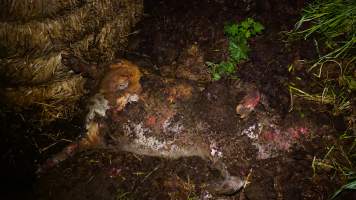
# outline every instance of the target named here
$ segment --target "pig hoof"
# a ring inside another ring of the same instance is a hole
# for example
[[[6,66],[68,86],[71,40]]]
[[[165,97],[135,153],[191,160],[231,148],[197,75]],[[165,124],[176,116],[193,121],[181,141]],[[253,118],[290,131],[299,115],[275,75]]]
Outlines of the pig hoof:
[[[215,194],[220,195],[232,195],[239,191],[244,185],[245,181],[243,180],[239,177],[234,176],[230,176],[224,179],[224,180],[213,183],[208,186],[208,190]]]

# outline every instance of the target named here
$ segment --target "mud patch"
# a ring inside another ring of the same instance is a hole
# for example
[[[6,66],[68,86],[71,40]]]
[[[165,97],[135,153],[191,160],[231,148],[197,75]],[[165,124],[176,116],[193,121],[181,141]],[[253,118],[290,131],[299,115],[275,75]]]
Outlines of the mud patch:
[[[179,199],[200,198],[197,195],[204,192],[210,180],[215,179],[219,179],[219,173],[213,171],[206,162],[198,158],[187,158],[176,160],[169,160],[143,156],[139,156],[129,153],[119,153],[111,154],[107,152],[83,155],[76,157],[70,162],[63,163],[63,165],[55,169],[44,177],[42,177],[43,181],[39,183],[38,187],[43,189],[38,191],[38,196],[42,199],[118,199]]]

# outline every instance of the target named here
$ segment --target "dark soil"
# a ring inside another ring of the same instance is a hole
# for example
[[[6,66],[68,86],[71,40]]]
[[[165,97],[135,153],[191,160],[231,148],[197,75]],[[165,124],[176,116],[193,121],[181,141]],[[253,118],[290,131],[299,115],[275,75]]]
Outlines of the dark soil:
[[[225,79],[217,82],[210,82],[209,77],[200,74],[204,69],[204,61],[219,62],[227,57],[227,40],[223,33],[224,23],[238,21],[251,17],[265,25],[265,32],[250,41],[251,52],[250,59],[238,66],[237,76],[243,81],[255,84],[268,101],[268,106],[281,118],[285,118],[292,125],[299,126],[300,113],[304,113],[302,121],[310,125],[315,132],[305,138],[298,139],[289,150],[275,156],[262,159],[257,158],[256,150],[247,137],[242,139],[243,145],[233,150],[241,152],[238,158],[224,161],[233,169],[231,173],[246,175],[251,171],[250,184],[239,193],[232,196],[215,196],[210,199],[247,199],[252,200],[279,199],[327,199],[339,186],[340,182],[333,175],[332,171],[324,171],[313,175],[312,162],[314,157],[321,158],[326,152],[336,133],[335,126],[340,131],[345,127],[326,114],[308,108],[313,106],[306,102],[295,103],[294,113],[289,113],[290,100],[287,85],[294,77],[288,71],[288,65],[296,60],[312,58],[315,53],[309,43],[296,43],[288,46],[282,40],[281,32],[290,30],[298,18],[305,2],[301,0],[293,1],[281,0],[254,1],[214,0],[188,1],[166,1],[146,0],[145,5],[146,18],[136,27],[140,34],[131,36],[128,52],[121,52],[123,56],[133,61],[146,70],[166,77],[196,79],[204,90],[206,95],[195,109],[205,108],[214,114],[206,115],[206,119],[212,128],[228,134],[229,130],[238,128],[233,121],[239,120],[235,113],[236,101],[240,96],[232,90],[237,81]],[[0,116],[1,144],[1,180],[4,185],[0,195],[0,199],[209,199],[205,190],[207,182],[219,176],[206,161],[195,157],[172,160],[136,155],[124,152],[96,151],[88,151],[75,156],[61,164],[50,172],[39,177],[35,174],[38,164],[79,136],[83,131],[83,110],[72,120],[56,122],[44,127],[31,118],[31,113],[20,114],[3,108]],[[194,77],[186,77],[179,66],[192,65]],[[200,50],[196,55],[186,55],[193,44]],[[351,199],[356,198],[351,192],[339,199]],[[272,145],[282,145],[283,141],[276,142],[270,141]],[[215,99],[215,107],[209,102],[209,98]],[[269,137],[265,134],[264,139],[268,142]]]

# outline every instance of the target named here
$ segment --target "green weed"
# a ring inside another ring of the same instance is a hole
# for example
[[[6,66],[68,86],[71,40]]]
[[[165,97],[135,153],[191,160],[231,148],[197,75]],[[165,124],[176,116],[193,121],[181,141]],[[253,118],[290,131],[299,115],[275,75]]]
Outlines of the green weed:
[[[294,85],[290,88],[291,95],[304,97],[306,99],[315,101],[317,100],[321,103],[333,105],[332,114],[337,115],[344,114],[351,110],[351,103],[356,86],[356,81],[355,64],[356,58],[355,54],[356,32],[356,1],[348,0],[325,0],[323,1],[316,1],[305,8],[301,18],[295,25],[295,29],[287,34],[291,39],[313,39],[318,55],[306,71],[309,72],[318,88],[313,88],[314,91],[319,90],[319,93],[310,94],[306,92]]]
[[[290,39],[312,39],[315,45],[318,57],[310,62],[310,66],[305,70],[310,74],[309,78],[313,80],[309,85],[309,88],[300,89],[294,82],[289,85],[289,89],[291,96],[291,105],[293,105],[293,96],[298,96],[308,100],[324,104],[328,104],[333,106],[331,114],[345,116],[345,120],[349,118],[350,127],[345,133],[341,135],[334,145],[330,147],[323,159],[314,159],[312,166],[314,172],[318,169],[333,169],[335,173],[345,184],[338,189],[331,198],[336,198],[343,190],[352,189],[356,189],[356,138],[352,129],[354,125],[351,102],[355,100],[356,80],[355,62],[356,60],[355,52],[356,36],[356,1],[352,0],[317,0],[305,8],[301,18],[297,23],[294,30],[287,34]],[[293,66],[289,66],[288,71],[293,73]],[[308,93],[306,90],[313,91]]]
[[[317,37],[316,42],[323,44],[325,54],[320,55],[312,67],[313,68],[328,60],[334,60],[340,58],[350,58],[354,56],[355,45],[356,41],[356,2],[353,0],[324,0],[322,1],[318,0],[304,9],[302,17],[296,24],[294,30],[288,34],[293,38],[304,38],[305,40],[311,37]]]
[[[130,192],[127,192],[119,188],[118,188],[116,192],[115,200],[130,200],[129,196],[130,194]]]
[[[225,75],[229,76],[236,72],[236,65],[242,61],[248,59],[248,54],[250,50],[248,43],[248,39],[260,33],[264,29],[263,25],[255,21],[251,18],[247,18],[247,19],[238,24],[236,23],[229,24],[224,27],[224,32],[227,37],[229,41],[228,52],[229,50],[229,58],[225,61],[223,61],[217,64],[210,62],[206,62],[206,63],[210,70],[212,75],[213,80],[219,80]]]
[[[333,170],[335,174],[333,175],[339,177],[346,183],[342,186],[332,195],[331,199],[336,198],[341,192],[345,190],[356,189],[356,136],[352,134],[351,126],[350,129],[343,134],[339,136],[337,143],[330,147],[325,155],[322,159],[317,159],[315,156],[312,163],[312,167],[315,175],[317,170]]]
[[[338,190],[337,190],[331,198],[332,199],[336,198],[342,191],[347,190],[351,190],[349,189],[356,190],[356,176],[354,171],[353,173],[348,176],[352,177],[351,176],[353,177],[352,181],[351,181],[348,183],[344,185]]]
[[[310,93],[297,87],[293,82],[288,85],[291,99],[290,100],[291,105],[290,106],[290,111],[293,109],[294,97],[300,97],[306,100],[315,102],[317,103],[330,105],[332,109],[329,109],[328,112],[334,116],[350,113],[352,108],[351,103],[354,89],[352,85],[354,83],[355,79],[348,80],[347,77],[340,76],[340,79],[335,80],[329,79],[322,80],[318,78],[318,83],[315,87],[319,92]]]

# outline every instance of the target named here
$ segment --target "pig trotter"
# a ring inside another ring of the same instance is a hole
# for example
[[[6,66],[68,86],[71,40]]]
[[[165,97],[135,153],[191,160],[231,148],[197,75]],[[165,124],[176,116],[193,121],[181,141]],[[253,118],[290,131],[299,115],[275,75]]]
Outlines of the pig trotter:
[[[77,143],[71,143],[71,144],[64,148],[63,150],[52,157],[46,160],[44,164],[40,165],[36,172],[38,175],[46,172],[54,167],[59,163],[74,155],[79,149],[78,150],[79,144]]]

